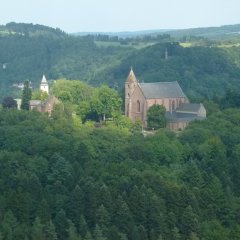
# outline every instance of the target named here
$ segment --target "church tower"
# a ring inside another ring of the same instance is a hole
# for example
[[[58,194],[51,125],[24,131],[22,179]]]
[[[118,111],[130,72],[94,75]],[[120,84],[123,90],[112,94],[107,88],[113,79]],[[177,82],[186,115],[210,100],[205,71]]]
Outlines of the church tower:
[[[48,95],[49,93],[49,86],[47,81],[45,75],[43,75],[42,80],[40,86],[40,90],[47,93]]]
[[[125,83],[125,115],[131,118],[132,106],[132,100],[131,98],[136,86],[137,86],[138,82],[136,77],[134,73],[132,67],[131,69],[127,79]]]

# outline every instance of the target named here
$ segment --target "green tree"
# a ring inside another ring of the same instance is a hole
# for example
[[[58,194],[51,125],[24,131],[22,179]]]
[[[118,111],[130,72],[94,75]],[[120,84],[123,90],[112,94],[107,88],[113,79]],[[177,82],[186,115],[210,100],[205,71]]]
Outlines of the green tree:
[[[108,117],[112,117],[112,113],[116,111],[120,111],[121,109],[122,101],[118,94],[115,90],[111,89],[108,86],[104,85],[100,86],[102,87],[97,88],[94,92],[93,96],[90,103],[92,111],[95,111],[104,122],[107,116]]]
[[[84,240],[93,240],[92,234],[91,234],[88,230],[85,236]]]
[[[50,220],[51,216],[50,212],[50,208],[45,198],[43,198],[40,203],[37,210],[37,213],[42,222],[48,222]]]
[[[84,216],[82,215],[80,216],[79,227],[79,232],[82,237],[86,236],[86,235],[88,231],[88,226]]]
[[[171,232],[172,238],[172,239],[176,240],[180,240],[181,238],[181,236],[178,228],[176,227],[174,227]]]
[[[37,240],[45,240],[44,230],[44,226],[41,222],[39,217],[36,217],[32,227],[32,231],[31,233],[32,239]]]
[[[73,223],[77,226],[79,219],[79,215],[80,217],[83,212],[84,204],[84,200],[83,193],[79,185],[76,185],[76,186],[70,196],[69,201],[68,210],[68,214],[69,218],[73,221]]]
[[[55,229],[55,225],[53,223],[51,219],[50,221],[45,223],[45,229],[44,227],[45,233],[45,240],[57,240],[57,234]]]
[[[32,92],[32,94],[31,99],[34,100],[42,100],[42,101],[47,99],[48,95],[47,92],[40,90],[36,90]]]
[[[107,210],[104,206],[103,204],[97,209],[96,216],[96,221],[102,229],[107,228],[109,226],[110,222],[110,218],[109,214]]]
[[[16,239],[15,238],[15,233],[17,225],[17,220],[13,214],[11,210],[8,210],[4,215],[4,216],[3,220],[1,224],[2,234],[3,239],[8,240]]]
[[[17,104],[16,100],[15,100],[11,97],[5,97],[2,102],[2,104],[3,108],[8,109],[13,108],[17,108]]]
[[[57,212],[55,219],[55,224],[57,232],[58,238],[59,240],[63,240],[67,239],[67,235],[68,223],[65,212],[62,208],[61,210]]]
[[[157,129],[166,127],[166,121],[165,114],[166,110],[164,106],[155,104],[156,105],[151,106],[148,110],[147,115],[147,120],[148,128],[153,129]]]
[[[32,92],[30,87],[29,85],[29,81],[25,81],[24,84],[24,86],[22,94],[22,98],[21,109],[25,110],[29,110],[29,102],[31,99]]]
[[[182,216],[182,224],[181,222],[182,228],[182,232],[186,235],[188,236],[189,235],[192,233],[197,233],[199,230],[199,224],[197,216],[193,211],[192,207],[191,206],[187,206],[189,207],[186,207]]]
[[[75,226],[72,221],[68,220],[68,226],[69,224],[68,233],[68,238],[66,239],[71,240],[80,240],[80,236],[78,235],[77,230]]]
[[[93,235],[95,240],[106,240],[106,239],[103,235],[101,228],[100,229],[99,225],[96,225],[95,229],[94,230]]]

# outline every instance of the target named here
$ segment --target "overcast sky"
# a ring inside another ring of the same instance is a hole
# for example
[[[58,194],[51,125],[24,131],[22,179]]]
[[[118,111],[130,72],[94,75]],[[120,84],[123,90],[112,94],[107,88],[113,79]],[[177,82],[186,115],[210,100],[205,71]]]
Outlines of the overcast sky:
[[[0,26],[12,21],[47,25],[53,27],[58,27],[67,32],[94,31],[129,31],[159,29],[176,29],[197,27],[216,26],[240,23],[240,0],[117,0],[26,0],[1,0],[0,8],[1,12],[0,17]]]

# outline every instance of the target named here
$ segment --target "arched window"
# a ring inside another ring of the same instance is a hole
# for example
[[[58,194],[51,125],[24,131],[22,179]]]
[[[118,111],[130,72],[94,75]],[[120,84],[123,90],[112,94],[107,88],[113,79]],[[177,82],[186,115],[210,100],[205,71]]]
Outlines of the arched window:
[[[173,99],[172,104],[172,111],[175,110],[175,101]]]
[[[137,112],[140,112],[141,108],[140,101],[138,99],[137,104]]]

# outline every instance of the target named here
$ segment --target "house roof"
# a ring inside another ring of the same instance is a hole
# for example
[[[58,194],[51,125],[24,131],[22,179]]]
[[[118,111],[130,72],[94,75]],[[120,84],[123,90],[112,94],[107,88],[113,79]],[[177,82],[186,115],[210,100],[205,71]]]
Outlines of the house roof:
[[[139,83],[139,85],[141,88],[145,97],[148,99],[163,98],[173,98],[186,97],[182,90],[177,81],[173,81],[175,82],[165,82],[147,83]]]
[[[169,112],[167,112],[166,111],[165,116],[168,120],[170,122],[189,122],[195,120],[202,120],[206,118],[204,117],[200,117],[196,114],[188,113],[183,113],[171,112],[173,113]]]
[[[176,112],[184,112],[197,113],[202,106],[202,104],[200,103],[182,103],[176,110]]]
[[[30,106],[36,106],[41,105],[42,101],[40,100],[30,100],[30,103],[29,101]]]

